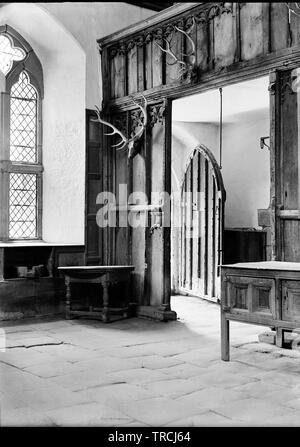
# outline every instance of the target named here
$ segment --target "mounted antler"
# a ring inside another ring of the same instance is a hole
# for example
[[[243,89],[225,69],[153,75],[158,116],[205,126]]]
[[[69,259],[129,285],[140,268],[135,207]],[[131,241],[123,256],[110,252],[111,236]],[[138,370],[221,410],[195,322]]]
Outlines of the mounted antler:
[[[174,63],[168,63],[168,65],[175,65],[176,63],[182,66],[179,71],[179,76],[175,79],[178,79],[182,75],[186,76],[187,74],[191,73],[194,68],[196,60],[195,51],[195,44],[193,40],[189,34],[193,29],[195,25],[195,18],[192,19],[192,24],[188,33],[174,25],[174,29],[186,36],[187,40],[191,45],[191,51],[187,54],[181,53],[180,58],[186,57],[187,61],[181,60],[175,55],[171,49],[170,42],[166,39],[164,39],[167,49],[162,48],[157,42],[156,44],[160,49],[163,52],[170,55],[174,59]]]
[[[134,157],[139,151],[140,147],[140,141],[145,129],[147,125],[147,102],[146,98],[142,95],[142,97],[144,100],[144,107],[137,103],[133,97],[132,100],[140,109],[142,111],[143,117],[142,127],[132,137],[128,138],[112,124],[106,121],[101,118],[101,113],[98,107],[95,106],[96,109],[97,119],[93,120],[93,121],[101,123],[109,127],[113,130],[111,133],[107,133],[104,135],[119,135],[122,139],[116,144],[110,147],[116,147],[116,150],[121,150],[128,147],[128,158],[130,159]]]
[[[285,3],[289,11],[289,22],[291,18],[291,13],[295,14],[296,16],[300,17],[300,2],[293,2],[291,3]]]

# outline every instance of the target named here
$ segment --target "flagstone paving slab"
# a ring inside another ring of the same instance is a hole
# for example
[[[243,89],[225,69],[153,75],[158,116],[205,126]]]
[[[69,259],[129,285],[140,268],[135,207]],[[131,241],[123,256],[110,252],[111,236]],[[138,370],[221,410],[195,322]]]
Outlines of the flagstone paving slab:
[[[9,348],[0,352],[0,426],[112,426],[116,427],[163,426],[252,426],[300,425],[300,353],[297,349],[289,350],[258,342],[258,334],[262,331],[262,327],[231,323],[231,362],[222,362],[220,358],[220,306],[195,297],[173,297],[172,305],[180,317],[179,321],[165,323],[133,318],[106,325],[100,321],[84,319],[68,320],[49,319],[20,321],[3,325]]]

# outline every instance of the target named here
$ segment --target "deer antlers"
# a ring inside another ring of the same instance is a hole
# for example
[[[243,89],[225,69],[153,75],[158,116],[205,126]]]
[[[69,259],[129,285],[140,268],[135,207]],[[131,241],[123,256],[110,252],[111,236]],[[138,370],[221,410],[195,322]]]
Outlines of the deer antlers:
[[[134,98],[132,98],[133,102],[139,107],[142,112],[143,116],[143,120],[142,127],[130,138],[128,138],[112,124],[106,121],[101,118],[101,113],[98,107],[95,106],[96,109],[97,119],[92,120],[101,123],[111,128],[113,131],[104,135],[118,135],[122,138],[119,142],[111,146],[118,148],[115,150],[123,150],[127,145],[128,149],[128,158],[133,158],[137,154],[139,147],[138,143],[147,125],[147,102],[146,98],[142,95],[142,97],[144,100],[144,107],[137,103]]]
[[[164,39],[167,49],[162,48],[157,42],[156,44],[160,49],[163,52],[170,55],[174,59],[174,63],[168,63],[168,65],[175,65],[176,63],[182,66],[179,71],[179,76],[175,79],[178,79],[182,74],[186,74],[190,72],[193,68],[195,64],[196,60],[195,53],[195,44],[193,40],[189,34],[193,29],[195,25],[195,19],[193,18],[192,24],[188,33],[174,25],[174,29],[186,36],[187,40],[191,45],[191,51],[187,54],[181,53],[180,57],[184,57],[188,58],[188,62],[181,60],[175,55],[171,49],[170,42],[166,39]]]

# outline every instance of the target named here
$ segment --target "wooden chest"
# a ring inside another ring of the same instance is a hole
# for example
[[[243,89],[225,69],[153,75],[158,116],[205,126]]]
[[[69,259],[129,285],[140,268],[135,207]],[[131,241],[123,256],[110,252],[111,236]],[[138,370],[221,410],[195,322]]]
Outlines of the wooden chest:
[[[273,261],[242,263],[221,266],[221,328],[222,360],[229,361],[229,320],[272,327],[276,327],[276,345],[283,347],[284,331],[292,331],[300,328],[300,263]]]

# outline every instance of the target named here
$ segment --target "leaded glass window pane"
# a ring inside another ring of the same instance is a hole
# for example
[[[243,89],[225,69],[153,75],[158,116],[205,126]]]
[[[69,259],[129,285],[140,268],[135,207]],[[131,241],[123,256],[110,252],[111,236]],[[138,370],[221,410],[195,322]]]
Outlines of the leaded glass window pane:
[[[14,239],[29,239],[37,237],[37,175],[33,174],[14,173],[10,173],[9,209],[9,238]]]
[[[6,76],[12,68],[13,61],[20,61],[24,59],[26,55],[25,51],[22,49],[14,46],[10,39],[1,33],[0,38],[0,69]]]
[[[37,92],[34,86],[30,84],[30,80],[28,74],[22,70],[18,82],[12,86],[10,96],[10,159],[13,161],[17,161],[33,163],[37,162],[37,146],[36,142],[37,138]]]

